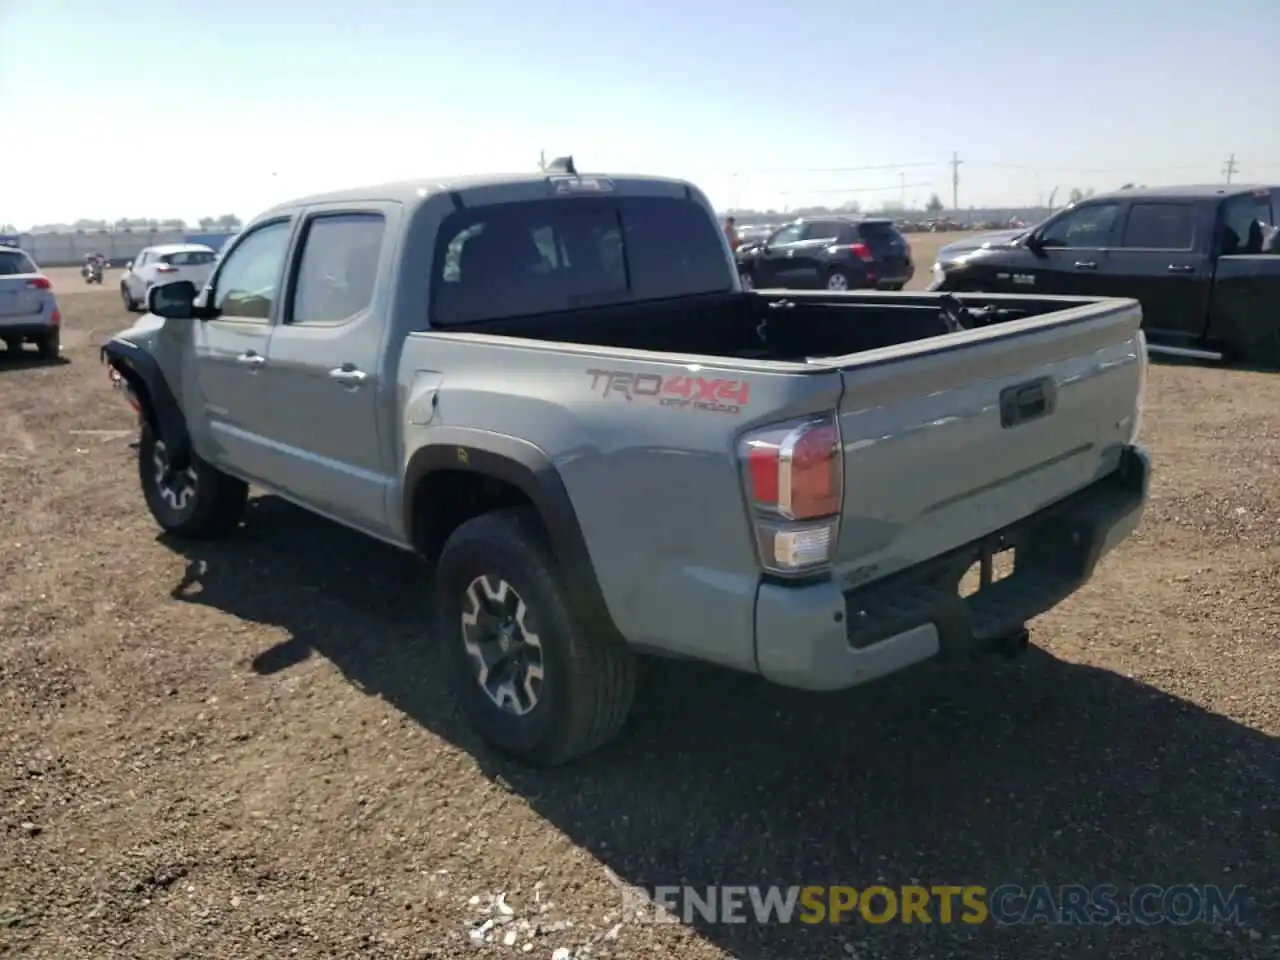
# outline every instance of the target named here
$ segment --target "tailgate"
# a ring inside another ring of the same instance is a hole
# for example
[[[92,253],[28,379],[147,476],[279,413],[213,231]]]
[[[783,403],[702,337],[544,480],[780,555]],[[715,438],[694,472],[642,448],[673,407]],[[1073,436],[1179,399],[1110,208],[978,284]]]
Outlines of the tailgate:
[[[857,582],[888,575],[979,538],[1027,516],[1115,470],[1131,436],[1146,355],[1139,334],[1142,310],[1132,301],[1107,300],[921,343],[904,355],[902,346],[864,354],[841,366],[845,387],[838,416],[844,453],[844,512],[836,560],[838,573]]]
[[[0,318],[28,317],[40,312],[42,291],[30,285],[35,275],[12,275],[8,276],[0,276]]]

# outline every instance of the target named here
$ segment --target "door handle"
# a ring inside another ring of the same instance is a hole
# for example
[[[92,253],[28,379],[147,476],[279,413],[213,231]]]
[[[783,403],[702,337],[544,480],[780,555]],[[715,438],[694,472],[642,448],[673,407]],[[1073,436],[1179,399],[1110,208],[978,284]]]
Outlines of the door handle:
[[[261,367],[265,362],[265,358],[253,351],[248,351],[237,356],[236,361],[253,369]]]
[[[1098,265],[1095,261],[1077,261],[1073,263],[1076,269],[1087,270],[1096,270]]]
[[[1167,272],[1172,273],[1176,273],[1189,274],[1194,273],[1196,269],[1194,265],[1180,265],[1172,264],[1167,267]]]
[[[341,367],[332,369],[327,373],[331,379],[346,386],[357,386],[365,382],[368,374],[355,368],[349,364],[345,364]]]

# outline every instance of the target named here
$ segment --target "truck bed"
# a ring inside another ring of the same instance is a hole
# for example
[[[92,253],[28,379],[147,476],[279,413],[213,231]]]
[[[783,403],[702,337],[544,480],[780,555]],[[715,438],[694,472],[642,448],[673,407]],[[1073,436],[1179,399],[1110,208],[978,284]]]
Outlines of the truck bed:
[[[490,321],[459,328],[458,332],[657,352],[744,359],[801,362],[849,356],[951,333],[941,308],[943,295],[876,292],[828,293],[824,292],[754,291],[613,307],[587,308],[570,312]],[[985,323],[1016,321],[1097,301],[1075,298],[988,296],[955,297],[971,308],[990,307],[995,311]]]

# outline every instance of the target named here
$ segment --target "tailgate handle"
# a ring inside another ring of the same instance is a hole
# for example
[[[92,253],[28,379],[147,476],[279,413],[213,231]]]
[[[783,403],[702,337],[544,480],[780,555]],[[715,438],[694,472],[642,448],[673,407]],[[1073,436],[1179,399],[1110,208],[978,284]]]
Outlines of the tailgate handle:
[[[1006,428],[1034,420],[1052,413],[1056,405],[1056,383],[1052,377],[1048,376],[1009,387],[1000,393],[1001,425]]]

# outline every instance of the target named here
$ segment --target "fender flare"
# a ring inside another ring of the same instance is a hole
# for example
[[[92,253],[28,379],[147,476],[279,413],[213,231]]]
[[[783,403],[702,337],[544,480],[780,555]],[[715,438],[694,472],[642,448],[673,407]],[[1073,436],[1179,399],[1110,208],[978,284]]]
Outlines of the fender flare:
[[[117,337],[109,341],[101,348],[100,357],[121,375],[134,390],[148,426],[166,443],[172,463],[182,465],[191,452],[190,438],[181,409],[154,356],[133,342]]]
[[[404,531],[412,540],[416,527],[415,498],[419,483],[434,471],[462,471],[503,481],[521,491],[534,506],[551,541],[552,549],[565,574],[564,585],[584,608],[591,622],[619,634],[600,588],[576,511],[558,470],[544,451],[526,440],[484,430],[443,426],[430,431],[431,443],[416,450],[410,458],[402,486]]]

